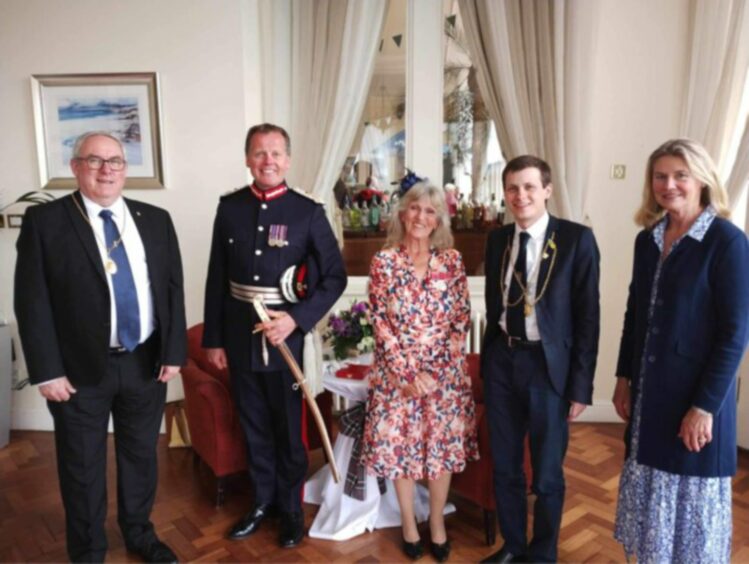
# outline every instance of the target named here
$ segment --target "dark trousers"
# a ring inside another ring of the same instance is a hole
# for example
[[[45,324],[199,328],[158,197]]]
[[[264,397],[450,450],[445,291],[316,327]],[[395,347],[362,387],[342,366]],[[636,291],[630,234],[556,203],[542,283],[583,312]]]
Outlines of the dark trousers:
[[[549,379],[543,351],[540,346],[528,349],[510,349],[498,338],[488,346],[484,354],[483,377],[494,470],[494,485],[500,530],[508,550],[515,554],[527,554],[531,561],[556,561],[558,539],[564,500],[565,484],[562,466],[568,443],[568,419],[569,403],[554,390]],[[527,508],[526,477],[523,470],[524,444],[526,433],[529,437],[533,475],[532,490],[535,495],[533,536],[531,542],[527,544]]]
[[[67,554],[72,562],[103,562],[107,548],[105,525],[107,510],[106,464],[107,460],[107,430],[110,413],[113,421],[117,470],[118,521],[127,547],[132,550],[148,543],[156,537],[149,519],[155,496],[157,481],[157,441],[165,403],[166,386],[156,380],[156,339],[152,338],[131,353],[110,355],[107,371],[97,386],[79,386],[68,402],[47,402],[54,421],[59,481],[66,515]]]
[[[245,372],[231,367],[232,387],[240,415],[240,419],[248,447],[249,472],[254,485],[256,503],[275,504],[284,512],[301,512],[301,494],[308,463],[306,451],[302,439],[302,392],[293,389],[294,377],[289,370],[269,372]]]

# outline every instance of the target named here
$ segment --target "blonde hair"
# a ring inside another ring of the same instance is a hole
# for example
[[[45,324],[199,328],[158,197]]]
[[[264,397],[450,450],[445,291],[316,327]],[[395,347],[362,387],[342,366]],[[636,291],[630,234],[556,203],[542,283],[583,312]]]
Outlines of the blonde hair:
[[[454,241],[450,228],[450,220],[443,190],[425,181],[417,183],[398,199],[398,205],[391,217],[388,228],[387,237],[384,248],[396,247],[402,243],[405,236],[405,231],[401,217],[412,203],[424,197],[428,197],[431,204],[437,212],[437,225],[430,235],[430,244],[438,249],[447,249],[453,247]]]
[[[646,169],[641,205],[634,217],[636,223],[646,228],[651,228],[665,215],[665,211],[656,201],[653,193],[652,182],[655,163],[664,156],[671,156],[680,158],[685,162],[692,176],[702,184],[700,203],[704,208],[711,204],[719,217],[730,218],[730,211],[727,193],[719,177],[716,165],[704,147],[696,141],[685,138],[669,140],[657,148],[649,157]]]

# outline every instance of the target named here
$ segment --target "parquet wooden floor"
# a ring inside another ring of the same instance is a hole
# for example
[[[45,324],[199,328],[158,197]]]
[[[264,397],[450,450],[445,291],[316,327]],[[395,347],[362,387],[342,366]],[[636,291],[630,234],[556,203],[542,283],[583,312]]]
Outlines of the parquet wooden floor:
[[[163,436],[159,444],[160,482],[152,519],[160,537],[172,547],[182,561],[229,562],[384,562],[404,561],[400,551],[400,528],[375,531],[345,542],[322,541],[308,538],[296,549],[281,549],[276,546],[276,525],[265,523],[259,532],[245,541],[231,542],[224,539],[225,532],[250,506],[248,479],[240,477],[230,482],[225,505],[220,508],[213,507],[215,481],[209,469],[195,459],[190,449],[169,449]],[[0,562],[50,562],[66,560],[63,510],[59,496],[52,432],[12,432],[10,445],[0,451]],[[567,562],[624,562],[622,550],[612,537],[615,503],[623,451],[622,440],[623,426],[616,424],[574,424],[566,463],[567,493],[559,553],[560,560]],[[500,535],[494,548],[484,545],[482,512],[469,502],[454,498],[458,511],[446,519],[453,547],[452,562],[476,562],[496,550],[502,543]],[[740,469],[734,481],[734,537],[733,558],[734,562],[749,562],[749,452],[740,454]],[[138,560],[125,550],[116,522],[115,467],[110,444],[109,471],[108,562],[130,562]],[[317,506],[304,506],[307,527],[312,522]],[[322,464],[321,453],[314,452],[310,466],[312,472]],[[428,527],[422,527],[422,537],[428,537]],[[429,555],[419,562],[433,561]]]

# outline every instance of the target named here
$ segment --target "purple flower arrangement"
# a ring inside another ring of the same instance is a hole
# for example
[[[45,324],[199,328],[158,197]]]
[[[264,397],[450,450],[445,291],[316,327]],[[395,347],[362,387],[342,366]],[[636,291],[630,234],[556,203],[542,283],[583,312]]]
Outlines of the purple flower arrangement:
[[[374,344],[373,329],[368,317],[368,303],[363,301],[353,301],[350,309],[337,314],[330,314],[327,330],[324,337],[331,345],[335,358],[339,360],[349,357],[355,349],[358,354],[374,351]]]

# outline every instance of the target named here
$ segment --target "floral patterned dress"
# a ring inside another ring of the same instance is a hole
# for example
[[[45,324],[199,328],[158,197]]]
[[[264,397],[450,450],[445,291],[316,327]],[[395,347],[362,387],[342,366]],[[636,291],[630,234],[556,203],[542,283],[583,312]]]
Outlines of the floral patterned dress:
[[[465,354],[465,341],[470,322],[470,303],[465,270],[460,253],[454,250],[432,250],[425,276],[421,280],[416,277],[413,263],[403,247],[382,250],[373,257],[370,272],[370,304],[375,336],[374,366],[370,375],[362,459],[371,474],[388,478],[435,479],[445,472],[458,473],[464,469],[467,461],[478,459],[475,411]],[[420,371],[425,371],[439,383],[434,391],[422,397],[408,398],[403,395],[402,387],[412,382]]]

